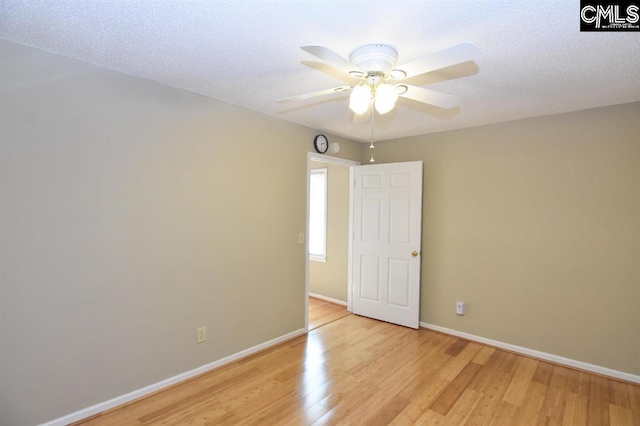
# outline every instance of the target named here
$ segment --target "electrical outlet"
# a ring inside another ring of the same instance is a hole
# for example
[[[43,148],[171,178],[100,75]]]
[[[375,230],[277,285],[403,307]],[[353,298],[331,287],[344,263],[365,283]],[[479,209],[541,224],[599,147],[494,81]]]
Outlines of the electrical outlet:
[[[456,304],[456,314],[463,316],[466,312],[466,303],[461,301],[457,301]]]
[[[206,327],[200,327],[198,328],[197,329],[197,337],[196,342],[199,343],[205,342],[207,338],[206,335]]]

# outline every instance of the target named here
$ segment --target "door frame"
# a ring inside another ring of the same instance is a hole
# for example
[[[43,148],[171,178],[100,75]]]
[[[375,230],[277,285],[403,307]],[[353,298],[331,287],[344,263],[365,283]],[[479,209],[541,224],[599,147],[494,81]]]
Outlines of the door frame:
[[[351,312],[352,292],[352,267],[353,225],[353,197],[354,167],[362,165],[360,162],[313,152],[307,152],[306,183],[306,206],[304,251],[305,259],[305,298],[304,302],[305,306],[305,329],[308,333],[309,327],[309,308],[308,304],[309,294],[309,261],[308,246],[310,202],[310,181],[311,161],[344,166],[349,167],[349,210],[348,245],[347,300],[347,310]]]

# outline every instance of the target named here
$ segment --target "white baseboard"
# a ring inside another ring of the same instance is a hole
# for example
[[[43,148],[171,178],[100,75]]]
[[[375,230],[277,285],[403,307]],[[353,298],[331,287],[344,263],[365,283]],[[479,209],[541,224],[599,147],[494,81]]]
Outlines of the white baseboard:
[[[517,353],[578,369],[635,383],[640,383],[640,376],[635,375],[567,358],[531,349],[510,344],[486,338],[424,322],[420,322],[420,326],[425,328],[459,337]]]
[[[177,375],[145,387],[100,403],[94,405],[45,423],[39,426],[63,426],[86,418],[137,399],[172,385],[186,380],[211,370],[230,363],[239,359],[307,333],[304,328],[281,336],[271,340],[194,369]]]
[[[310,292],[309,295],[311,297],[329,302],[340,305],[345,306],[347,306],[347,302],[329,297]]]

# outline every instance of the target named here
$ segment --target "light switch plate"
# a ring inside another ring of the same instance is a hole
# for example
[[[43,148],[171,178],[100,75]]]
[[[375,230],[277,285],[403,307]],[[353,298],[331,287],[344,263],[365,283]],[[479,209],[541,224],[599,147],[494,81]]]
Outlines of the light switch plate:
[[[205,342],[207,338],[206,335],[206,327],[200,327],[198,328],[197,329],[197,337],[196,342],[199,343]]]

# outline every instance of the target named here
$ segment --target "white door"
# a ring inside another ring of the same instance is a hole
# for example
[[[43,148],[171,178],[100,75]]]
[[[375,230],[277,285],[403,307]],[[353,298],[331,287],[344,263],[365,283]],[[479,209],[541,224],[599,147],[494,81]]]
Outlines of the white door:
[[[421,227],[422,221],[422,161],[359,166],[355,168],[354,215],[354,233],[352,265],[353,277],[352,309],[353,313],[417,329],[419,324]]]

